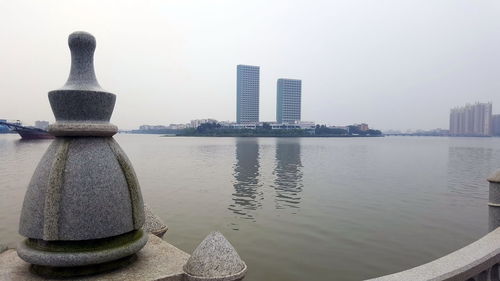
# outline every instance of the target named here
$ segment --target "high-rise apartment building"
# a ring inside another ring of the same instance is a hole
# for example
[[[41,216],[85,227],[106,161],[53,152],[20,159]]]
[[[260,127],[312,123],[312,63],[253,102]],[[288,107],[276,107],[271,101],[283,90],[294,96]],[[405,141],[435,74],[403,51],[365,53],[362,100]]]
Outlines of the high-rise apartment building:
[[[278,123],[293,123],[301,120],[301,80],[293,79],[278,79],[277,84],[277,100],[276,119]]]
[[[241,65],[237,65],[237,123],[241,124],[248,123],[255,123],[259,122],[259,99],[260,77],[260,70],[259,66]]]
[[[500,136],[500,114],[494,114],[496,115],[492,115],[492,135],[495,136]]]
[[[459,107],[451,109],[450,114],[450,136],[491,136],[492,132],[492,102],[489,103],[477,103],[473,105],[468,104],[463,107]]]

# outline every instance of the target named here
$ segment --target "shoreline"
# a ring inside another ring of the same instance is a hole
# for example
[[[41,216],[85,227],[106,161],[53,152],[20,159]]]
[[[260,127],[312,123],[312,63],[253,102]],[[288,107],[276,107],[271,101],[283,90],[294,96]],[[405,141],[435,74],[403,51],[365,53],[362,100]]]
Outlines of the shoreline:
[[[161,135],[161,137],[260,137],[281,138],[335,138],[370,138],[385,137],[384,135],[376,136],[361,136],[345,135],[347,136],[339,135],[325,135],[295,136],[273,135]]]

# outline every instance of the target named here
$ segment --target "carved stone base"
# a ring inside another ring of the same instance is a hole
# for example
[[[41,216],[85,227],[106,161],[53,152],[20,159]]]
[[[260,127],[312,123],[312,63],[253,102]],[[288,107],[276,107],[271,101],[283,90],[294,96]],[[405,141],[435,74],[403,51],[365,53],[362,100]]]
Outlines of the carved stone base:
[[[137,260],[128,266],[104,273],[93,275],[88,277],[72,278],[69,280],[90,281],[108,281],[112,280],[129,281],[182,281],[184,277],[183,266],[189,258],[188,254],[153,235],[149,233],[149,239],[145,247],[137,253]],[[10,249],[0,254],[0,281],[24,280],[29,281],[44,281],[61,280],[59,279],[42,277],[32,272],[30,264],[20,259],[14,249]]]
[[[34,273],[42,277],[47,278],[53,278],[57,279],[66,278],[70,278],[88,276],[94,275],[107,272],[127,266],[131,264],[137,260],[137,256],[138,255],[134,254],[129,256],[113,261],[95,265],[91,265],[74,267],[55,267],[35,265],[31,265],[30,270]]]
[[[138,230],[121,235],[108,238],[91,240],[75,241],[47,241],[32,239],[27,239],[19,243],[17,250],[19,256],[24,260],[35,265],[36,272],[46,272],[44,268],[65,267],[77,267],[82,266],[97,265],[119,260],[125,257],[132,255],[140,250],[147,243],[148,237],[142,230]]]

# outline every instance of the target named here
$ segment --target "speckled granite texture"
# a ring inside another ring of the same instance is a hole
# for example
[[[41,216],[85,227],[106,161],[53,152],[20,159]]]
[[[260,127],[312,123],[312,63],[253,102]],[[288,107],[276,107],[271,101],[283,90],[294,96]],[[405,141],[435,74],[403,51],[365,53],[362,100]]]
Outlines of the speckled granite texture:
[[[142,197],[137,198],[138,202],[131,203],[129,185],[122,169],[122,165],[110,147],[107,138],[67,138],[55,140],[43,157],[28,188],[23,207],[20,226],[20,234],[32,238],[50,240],[76,240],[97,239],[125,233],[137,229],[134,225],[132,204],[143,206]],[[54,153],[62,147],[64,142],[68,143],[68,149],[64,155]],[[65,161],[59,169],[53,164],[58,157],[64,157]],[[55,184],[49,185],[50,177],[57,173],[59,185]],[[53,227],[47,227],[47,220],[54,220]],[[143,211],[139,208],[136,212],[139,220]],[[58,193],[52,196],[53,200],[46,197],[53,193]],[[60,168],[65,170],[59,173]]]
[[[91,265],[116,260],[133,254],[140,250],[147,242],[149,234],[144,232],[141,230],[137,238],[127,243],[127,247],[123,247],[122,245],[109,246],[107,245],[101,249],[94,249],[91,251],[85,251],[77,252],[69,251],[65,252],[61,251],[56,252],[39,250],[28,246],[26,242],[18,244],[17,252],[20,257],[25,260],[29,260],[30,262],[38,265],[66,267],[74,266]]]
[[[64,121],[66,122],[58,122],[50,126],[50,133],[55,136],[79,136],[110,137],[114,135],[118,132],[118,128],[114,125],[109,123],[90,123],[70,122]]]
[[[116,96],[113,94],[105,92],[93,92],[78,90],[57,90],[49,92],[49,99],[56,121],[77,121],[84,120],[109,121],[115,104]]]
[[[153,234],[161,238],[162,238],[167,231],[168,229],[167,225],[157,216],[152,212],[151,208],[146,205],[144,206],[145,218],[145,222],[143,226],[143,229],[148,232]]]
[[[93,135],[88,132],[95,128],[97,136],[107,135],[116,133],[116,126],[106,126],[109,122],[115,105],[116,99],[115,95],[101,88],[95,75],[93,58],[96,45],[96,40],[91,34],[84,32],[73,32],[68,39],[68,44],[70,48],[72,60],[70,74],[68,79],[64,85],[59,89],[49,92],[49,101],[57,122],[49,127],[49,131],[54,133],[58,136],[63,135],[64,130],[70,132],[73,136],[78,135],[79,129],[83,136]]]
[[[492,231],[499,227],[500,227],[500,170],[496,170],[488,179],[489,183],[489,199],[488,203],[489,215],[489,231]]]
[[[247,267],[234,248],[224,236],[218,232],[212,232],[203,240],[193,252],[184,268],[187,280],[204,280],[221,281],[238,280],[244,277]]]
[[[83,278],[73,278],[70,280],[87,281],[183,281],[183,277],[184,273],[182,268],[188,259],[189,255],[150,233],[149,239],[146,245],[141,251],[137,253],[138,258],[137,261],[128,267],[116,270],[111,272]],[[29,264],[20,259],[16,254],[16,250],[11,249],[0,254],[0,281],[16,281],[20,280],[27,281],[55,281],[52,279],[46,279],[33,274],[29,271]]]
[[[500,183],[500,169],[496,171],[489,176],[487,180],[490,182],[495,183]]]
[[[116,96],[102,89],[96,79],[93,62],[93,56],[97,41],[91,34],[84,32],[73,32],[68,39],[72,59],[70,75],[62,88],[49,92],[49,100],[57,122],[48,129],[56,134],[56,139],[48,149],[39,163],[27,190],[21,214],[19,232],[29,239],[20,243],[18,253],[25,261],[39,266],[39,273],[46,272],[52,276],[57,276],[58,270],[50,267],[67,267],[98,264],[106,262],[106,269],[111,268],[112,261],[121,260],[139,251],[146,243],[148,235],[142,235],[140,239],[130,233],[142,233],[141,228],[144,223],[144,205],[138,181],[131,163],[125,153],[111,136],[117,131],[117,127],[109,123],[115,104]],[[108,250],[98,249],[91,244],[95,242],[113,246]],[[99,272],[96,267],[89,269],[90,273]],[[87,244],[88,240],[95,241]],[[50,249],[43,245],[50,245]]]
[[[8,247],[6,245],[0,244],[0,253],[4,252],[4,251],[8,250]]]

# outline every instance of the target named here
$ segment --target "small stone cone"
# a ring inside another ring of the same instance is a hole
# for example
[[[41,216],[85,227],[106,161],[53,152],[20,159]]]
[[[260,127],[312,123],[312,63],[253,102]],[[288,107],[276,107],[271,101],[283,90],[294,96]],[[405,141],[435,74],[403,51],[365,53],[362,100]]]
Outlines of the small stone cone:
[[[156,236],[160,238],[162,238],[167,231],[168,230],[168,226],[161,220],[161,218],[154,214],[151,209],[148,205],[144,205],[145,218],[145,222],[143,226],[143,229],[147,232],[151,233]]]
[[[212,232],[198,245],[184,267],[184,270],[186,274],[186,280],[191,281],[207,280],[220,281],[242,280],[246,274],[247,268],[246,264],[241,259],[237,252],[227,239],[219,232]]]
[[[497,170],[488,177],[487,180],[491,183],[500,183],[500,169],[498,170]]]

